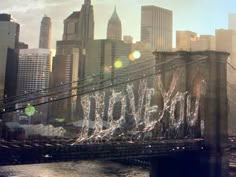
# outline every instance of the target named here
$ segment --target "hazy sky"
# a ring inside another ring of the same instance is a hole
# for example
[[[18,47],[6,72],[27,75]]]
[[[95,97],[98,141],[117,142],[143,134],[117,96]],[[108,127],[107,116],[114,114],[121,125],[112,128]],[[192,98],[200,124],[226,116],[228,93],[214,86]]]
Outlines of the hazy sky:
[[[104,39],[106,36],[107,23],[112,13],[116,3],[117,11],[122,23],[123,35],[130,35],[134,37],[134,41],[140,40],[141,5],[154,5],[168,9],[173,11],[173,34],[175,39],[175,30],[190,30],[198,33],[199,34],[214,34],[216,29],[223,28],[227,28],[228,24],[228,13],[236,13],[236,0],[92,0],[92,4],[94,5],[95,29],[95,39]],[[63,31],[63,20],[67,17],[74,11],[79,11],[84,0],[0,0],[0,13],[8,13],[12,14],[15,21],[21,25],[20,34],[20,40],[30,45],[29,48],[36,48],[38,47],[40,23],[42,18],[45,14],[51,18],[52,22],[52,35],[51,46],[55,49],[56,40],[61,40]]]

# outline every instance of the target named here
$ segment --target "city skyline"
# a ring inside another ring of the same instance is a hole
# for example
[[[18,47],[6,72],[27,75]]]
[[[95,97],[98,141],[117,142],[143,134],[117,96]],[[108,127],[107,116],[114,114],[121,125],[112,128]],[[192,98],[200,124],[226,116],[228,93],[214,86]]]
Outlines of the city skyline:
[[[173,11],[173,44],[175,44],[175,30],[189,30],[197,32],[199,34],[215,34],[215,29],[220,29],[222,28],[227,29],[228,23],[228,14],[236,12],[234,8],[236,6],[236,2],[232,0],[222,1],[224,0],[210,1],[200,0],[198,1],[182,0],[181,3],[173,0],[165,1],[167,0],[129,0],[128,2],[124,0],[92,0],[92,5],[94,6],[95,26],[95,39],[106,39],[106,31],[107,23],[116,5],[117,10],[122,24],[123,35],[132,35],[135,41],[140,41],[141,5],[153,5],[171,10]],[[18,0],[10,0],[1,3],[0,8],[0,13],[8,13],[12,15],[14,20],[21,25],[20,40],[28,44],[30,48],[37,48],[41,18],[46,14],[48,16],[52,18],[52,40],[51,45],[54,49],[57,40],[61,40],[63,29],[63,21],[71,12],[80,10],[84,0],[72,0],[68,2],[61,1],[54,2],[50,0],[41,0],[43,1],[33,0],[20,1]]]

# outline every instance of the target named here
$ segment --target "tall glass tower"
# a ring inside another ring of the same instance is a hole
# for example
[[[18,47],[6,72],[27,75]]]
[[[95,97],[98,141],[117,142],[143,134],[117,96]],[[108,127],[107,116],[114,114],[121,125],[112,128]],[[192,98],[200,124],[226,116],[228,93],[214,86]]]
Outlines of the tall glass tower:
[[[50,45],[51,31],[51,21],[50,17],[47,17],[46,15],[42,18],[40,30],[39,44],[39,48],[50,49]]]

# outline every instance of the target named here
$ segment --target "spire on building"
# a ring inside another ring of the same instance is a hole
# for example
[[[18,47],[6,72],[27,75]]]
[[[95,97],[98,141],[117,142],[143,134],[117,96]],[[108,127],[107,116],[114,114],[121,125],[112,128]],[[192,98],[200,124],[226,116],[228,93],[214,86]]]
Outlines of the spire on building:
[[[121,40],[122,33],[122,29],[121,22],[118,15],[116,9],[116,5],[113,12],[113,13],[111,17],[108,22],[107,29],[107,39],[112,39]]]
[[[117,13],[116,8],[116,7],[115,5],[113,13],[111,17],[111,19],[116,20],[120,20]]]

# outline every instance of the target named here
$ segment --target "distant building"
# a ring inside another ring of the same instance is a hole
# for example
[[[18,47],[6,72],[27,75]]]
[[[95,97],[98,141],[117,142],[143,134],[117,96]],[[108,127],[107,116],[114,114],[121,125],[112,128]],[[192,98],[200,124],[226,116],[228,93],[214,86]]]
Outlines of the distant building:
[[[110,76],[114,75],[115,70],[114,63],[114,62],[118,60],[121,61],[122,67],[127,66],[130,62],[128,56],[131,50],[131,44],[127,44],[120,40],[112,40],[106,39],[108,40],[90,40],[88,43],[88,54],[86,57],[85,74],[86,78],[88,76],[102,74],[110,75]]]
[[[176,31],[176,50],[184,50],[188,51],[192,50],[191,47],[191,43],[192,41],[196,41],[197,39],[197,33],[190,31]]]
[[[74,66],[71,62],[73,60],[68,61],[68,57],[72,56],[77,55],[76,58],[80,58],[79,63],[76,65],[78,74],[75,79],[84,77],[85,55],[86,57],[87,44],[89,40],[93,40],[94,36],[94,18],[93,7],[90,0],[85,0],[82,6],[81,11],[75,11],[64,20],[64,26],[63,41],[57,41],[57,46],[56,55],[53,62],[58,64],[53,64],[53,78],[57,77],[59,79],[53,79],[53,85],[56,85],[61,82],[67,82],[71,81],[72,77],[71,73]],[[58,77],[60,70],[58,70],[57,66],[65,67],[61,70],[67,70],[69,75],[67,77],[63,76],[60,80]],[[63,63],[67,60],[68,64],[63,66]]]
[[[215,50],[215,36],[211,35],[200,35],[198,38],[197,33],[190,31],[176,31],[176,50],[196,51],[207,50]]]
[[[70,88],[74,86],[78,86],[76,82],[72,83],[74,81],[78,80],[79,65],[79,61],[80,51],[81,41],[77,40],[64,40],[62,41],[57,41],[57,46],[56,55],[53,60],[52,71],[52,76],[50,81],[50,85],[53,87],[59,86],[59,85],[67,83],[67,84],[64,89],[65,89],[64,96],[69,96],[73,94],[76,94],[75,90],[71,91],[69,91]],[[66,120],[70,120],[72,116],[71,115],[75,110],[72,105],[75,105],[77,101],[77,97],[71,97],[73,98],[54,102],[50,104],[49,118],[53,120],[53,119],[60,118],[65,118]]]
[[[228,29],[236,30],[236,13],[232,13],[228,15]]]
[[[49,81],[50,61],[50,50],[48,49],[22,49],[20,50],[19,59],[18,71],[17,84],[17,93],[19,94],[23,94],[27,92],[31,92],[45,88],[49,88]]]
[[[0,57],[1,61],[0,68],[0,98],[7,97],[15,96],[16,94],[16,83],[17,75],[18,57],[18,53],[19,33],[20,28],[19,24],[15,23],[16,22],[11,21],[11,15],[7,14],[0,14]]]
[[[144,43],[139,41],[140,42],[137,42],[133,44],[132,45],[132,51],[139,51],[140,53],[140,58],[139,58],[133,61],[135,62],[135,63],[144,61],[145,60],[154,59],[153,51],[154,53],[154,51],[150,49],[147,45],[147,44]]]
[[[114,11],[108,22],[107,29],[107,39],[121,40],[122,34],[122,27],[121,22],[118,15],[116,11],[116,7],[115,7]]]
[[[50,65],[50,50],[48,49],[22,49],[20,50],[19,59],[18,71],[17,84],[17,94],[20,95],[33,92],[35,91],[44,89],[49,87]],[[39,114],[35,115],[34,119],[38,122],[44,123],[46,120],[47,116],[48,108],[47,104],[45,104],[41,106],[36,108]],[[35,101],[35,103],[45,102],[49,99],[45,97]],[[48,93],[46,90],[45,92],[37,93],[38,97],[40,93],[43,97],[43,95]],[[27,95],[30,96],[35,97],[34,93],[31,95]]]
[[[173,19],[172,11],[162,8],[154,6],[142,6],[141,13],[141,42],[148,44],[151,50],[166,51],[171,51],[172,49],[172,30],[173,22],[172,17]]]
[[[86,42],[91,39],[94,39],[94,16],[93,5],[91,5],[91,0],[84,0],[84,4],[82,6],[80,13],[79,22],[78,26],[80,37],[79,39],[83,41],[84,41],[84,45],[86,46]]]
[[[18,47],[19,51],[21,49],[28,49],[28,44],[26,44],[23,42],[19,42]]]
[[[72,14],[67,17],[64,21],[64,26],[63,41],[66,40],[80,40],[79,30],[78,26],[79,22],[80,12],[78,11],[74,11]]]
[[[125,35],[124,37],[123,35],[123,39],[124,43],[132,44],[133,42],[133,38],[134,37]]]
[[[199,40],[207,41],[206,42],[206,48],[203,50],[216,50],[216,37],[213,35],[200,35]]]
[[[215,50],[215,36],[209,35],[200,35],[200,37],[197,37],[194,41],[193,39],[190,43],[190,47],[191,51],[196,51],[211,50]]]
[[[40,31],[39,44],[39,48],[51,49],[50,48],[51,32],[51,21],[50,17],[44,16],[41,22]]]
[[[83,79],[85,76],[85,68],[86,58],[88,46],[88,41],[94,39],[94,16],[93,7],[91,4],[91,0],[85,0],[82,6],[81,11],[75,11],[64,20],[64,26],[63,41],[57,41],[57,46],[56,55],[53,60],[52,75],[51,85],[54,87],[59,85],[63,83],[68,83],[67,89],[77,86],[78,82],[72,82],[78,80],[78,78]],[[50,109],[49,116],[52,121],[59,117],[59,118],[63,118],[67,121],[73,120],[73,115],[76,110],[77,96],[70,97],[73,94],[76,94],[76,90],[71,91],[65,91],[64,95],[71,98],[55,102],[50,105]],[[75,115],[78,117],[78,114]]]
[[[9,14],[0,14],[0,21],[3,22],[3,21],[8,22],[12,20],[11,17],[11,15]]]
[[[225,51],[230,53],[229,60],[229,62],[236,66],[236,32],[235,30],[227,29],[218,29],[215,31],[216,39],[216,50],[221,51]]]

